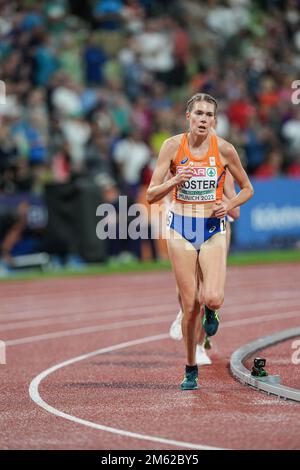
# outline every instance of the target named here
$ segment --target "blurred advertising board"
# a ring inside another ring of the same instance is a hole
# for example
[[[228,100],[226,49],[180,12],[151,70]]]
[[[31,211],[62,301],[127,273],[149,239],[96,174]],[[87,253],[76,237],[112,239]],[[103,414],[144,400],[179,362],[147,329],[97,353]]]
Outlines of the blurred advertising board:
[[[13,194],[0,194],[0,213],[17,213],[20,209],[20,207],[26,205],[27,207],[27,224],[28,228],[33,229],[44,229],[47,224],[47,209],[43,197],[29,193],[17,193]]]
[[[255,192],[253,198],[241,207],[241,214],[239,219],[234,224],[234,246],[239,249],[286,247],[294,246],[300,240],[300,179],[288,178],[281,177],[281,178],[266,180],[251,180]]]

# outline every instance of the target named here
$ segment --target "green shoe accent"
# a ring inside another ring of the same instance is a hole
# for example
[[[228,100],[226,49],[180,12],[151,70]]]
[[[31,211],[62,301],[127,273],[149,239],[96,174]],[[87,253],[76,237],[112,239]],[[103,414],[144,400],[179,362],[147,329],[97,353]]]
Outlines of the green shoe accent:
[[[205,332],[208,337],[215,335],[218,329],[220,320],[219,319],[218,312],[217,310],[213,310],[209,309],[205,304],[204,309],[204,314],[202,320],[202,324]]]
[[[198,369],[197,369],[190,372],[186,372],[185,375],[184,379],[180,385],[180,388],[183,390],[193,390],[198,389]]]
[[[212,345],[210,340],[208,336],[206,336],[204,342],[204,348],[209,350],[210,349],[212,348]]]

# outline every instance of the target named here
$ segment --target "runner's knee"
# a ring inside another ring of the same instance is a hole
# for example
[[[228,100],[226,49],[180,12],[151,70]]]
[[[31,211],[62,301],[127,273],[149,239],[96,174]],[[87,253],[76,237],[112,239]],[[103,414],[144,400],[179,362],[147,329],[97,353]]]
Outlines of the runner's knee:
[[[220,292],[220,293],[213,292],[215,293],[210,292],[212,293],[207,293],[204,298],[204,302],[207,307],[213,310],[217,310],[218,309],[222,306],[224,299],[224,293]]]
[[[191,301],[190,299],[185,299],[183,302],[183,310],[185,319],[188,320],[192,319],[196,316],[199,309],[199,306],[197,302],[194,301],[196,300]]]

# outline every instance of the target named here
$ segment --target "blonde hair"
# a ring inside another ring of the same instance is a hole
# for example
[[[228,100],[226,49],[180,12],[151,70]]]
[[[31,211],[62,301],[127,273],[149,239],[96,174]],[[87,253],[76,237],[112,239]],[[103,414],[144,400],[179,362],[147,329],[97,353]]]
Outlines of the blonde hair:
[[[216,117],[217,109],[218,105],[216,99],[210,95],[205,93],[197,93],[191,97],[187,102],[186,110],[187,112],[191,112],[193,108],[195,103],[199,101],[205,101],[214,105],[214,113]]]

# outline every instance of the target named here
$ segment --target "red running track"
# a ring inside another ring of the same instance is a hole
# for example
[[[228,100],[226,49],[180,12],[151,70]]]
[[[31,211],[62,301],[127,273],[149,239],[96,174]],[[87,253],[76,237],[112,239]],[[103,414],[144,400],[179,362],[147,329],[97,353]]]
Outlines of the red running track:
[[[6,341],[7,365],[0,365],[1,382],[0,411],[0,449],[199,449],[207,447],[233,449],[300,449],[299,403],[281,400],[254,390],[236,381],[229,372],[229,361],[232,351],[250,341],[288,328],[300,326],[300,264],[287,264],[229,268],[225,303],[220,313],[221,326],[217,336],[213,340],[212,365],[200,368],[199,391],[180,391],[179,386],[184,370],[184,351],[182,342],[172,341],[166,334],[178,310],[172,273],[153,273],[30,281],[1,282],[0,339]],[[272,373],[281,373],[285,385],[300,388],[300,366],[292,363],[292,340],[263,351]],[[29,389],[32,380],[45,370],[68,360],[69,364],[50,373],[46,371],[36,390],[38,379],[32,384],[33,398],[42,400],[43,408],[30,398]],[[80,355],[85,355],[80,361],[74,362]],[[89,354],[99,349],[98,355]]]

